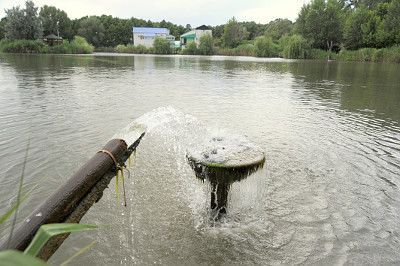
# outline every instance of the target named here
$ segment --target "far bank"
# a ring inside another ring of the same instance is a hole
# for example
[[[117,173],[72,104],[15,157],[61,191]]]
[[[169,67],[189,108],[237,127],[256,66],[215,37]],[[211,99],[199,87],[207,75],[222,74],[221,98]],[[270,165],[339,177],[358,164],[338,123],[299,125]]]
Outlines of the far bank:
[[[116,53],[127,54],[137,54],[202,55],[243,56],[266,58],[302,59],[317,60],[323,60],[325,59],[343,61],[368,62],[400,63],[400,46],[395,46],[388,48],[363,48],[356,50],[349,50],[343,49],[338,52],[330,52],[319,49],[313,49],[308,46],[301,37],[292,36],[286,43],[279,45],[275,44],[266,37],[257,38],[254,44],[252,43],[242,44],[234,48],[227,48],[215,46],[212,40],[205,36],[197,47],[194,43],[190,43],[183,49],[177,49],[172,47],[161,39],[155,42],[154,47],[146,47],[142,45],[119,45],[115,47],[95,47],[87,42],[83,37],[77,36],[71,41],[64,40],[61,44],[50,46],[40,40],[12,40],[2,39],[0,42],[0,52],[5,53],[21,53],[44,54],[90,54],[94,52]]]

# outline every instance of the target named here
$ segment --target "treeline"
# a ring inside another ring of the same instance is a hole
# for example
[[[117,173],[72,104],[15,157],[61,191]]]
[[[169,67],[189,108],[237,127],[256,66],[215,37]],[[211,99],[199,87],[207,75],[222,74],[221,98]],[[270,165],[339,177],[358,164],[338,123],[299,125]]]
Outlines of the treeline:
[[[232,55],[253,55],[263,57],[308,58],[312,59],[323,58],[331,58],[345,60],[370,61],[381,61],[400,62],[400,56],[398,47],[400,43],[400,0],[313,0],[308,4],[303,6],[295,23],[285,19],[278,19],[265,25],[248,22],[237,22],[233,17],[227,24],[214,27],[215,42],[220,49],[217,53]]]
[[[10,9],[6,10],[6,16],[0,20],[0,39],[6,38],[11,39],[26,39],[34,40],[50,34],[58,35],[67,40],[71,40],[77,35],[83,37],[96,47],[114,47],[120,44],[127,44],[132,43],[132,26],[145,27],[160,27],[169,28],[171,35],[178,37],[190,29],[190,24],[185,27],[168,22],[164,20],[160,22],[154,22],[136,18],[124,19],[113,17],[108,15],[84,17],[77,19],[70,19],[65,11],[59,9],[53,6],[44,5],[40,9],[36,7],[32,1],[27,1],[24,10],[17,6]]]
[[[353,60],[358,60],[363,57],[365,61],[387,61],[400,62],[400,55],[396,57],[400,40],[400,0],[313,0],[308,4],[303,6],[295,22],[285,19],[277,19],[267,24],[261,24],[253,22],[239,22],[234,17],[225,24],[216,26],[210,26],[213,32],[213,38],[204,38],[200,41],[200,45],[188,44],[181,53],[188,54],[205,54],[244,55],[264,57],[305,58],[335,58]],[[105,15],[85,17],[71,20],[65,12],[55,7],[45,5],[39,9],[34,6],[33,2],[27,0],[25,11],[16,6],[6,11],[7,16],[0,21],[0,38],[17,39],[36,39],[49,34],[57,34],[70,41],[77,35],[83,37],[99,50],[110,51],[141,53],[161,53],[158,48],[146,49],[132,46],[132,26],[161,27],[168,28],[178,41],[180,35],[192,29],[189,24],[184,26],[165,21],[155,22],[135,18],[123,19]],[[161,49],[163,53],[175,53],[174,49]],[[22,22],[21,16],[29,17]]]
[[[35,39],[52,34],[59,35],[65,39],[72,40],[74,36],[78,35],[83,37],[96,47],[115,47],[120,44],[126,45],[132,42],[132,27],[159,27],[168,28],[177,41],[181,35],[192,29],[190,24],[184,26],[165,21],[157,22],[135,18],[123,19],[108,15],[84,17],[77,19],[70,19],[65,11],[58,9],[57,7],[45,5],[39,8],[35,7],[33,1],[27,1],[25,10],[17,7],[6,10],[6,16],[0,20],[0,39],[6,38],[13,39]],[[263,35],[269,29],[275,30],[277,23],[273,22],[269,24],[260,24],[253,22],[239,22],[239,24],[245,28],[245,40],[253,40],[255,37]],[[221,38],[224,33],[225,24],[216,26],[209,26],[213,31],[216,46],[222,46]],[[14,18],[19,18],[24,15],[19,13],[28,10],[29,17],[26,21],[35,25],[16,25],[13,22]],[[278,31],[283,30],[287,33],[287,27],[291,27],[293,23],[288,20],[279,20],[286,29],[277,29]],[[30,28],[31,34],[24,34],[22,28]],[[227,43],[229,47],[236,43]]]
[[[316,48],[329,50],[334,49],[338,50],[343,48],[351,50],[362,48],[382,48],[400,44],[400,0],[347,0],[343,1],[337,0],[315,0],[303,7],[296,22],[296,27],[297,31],[310,41],[312,46]]]

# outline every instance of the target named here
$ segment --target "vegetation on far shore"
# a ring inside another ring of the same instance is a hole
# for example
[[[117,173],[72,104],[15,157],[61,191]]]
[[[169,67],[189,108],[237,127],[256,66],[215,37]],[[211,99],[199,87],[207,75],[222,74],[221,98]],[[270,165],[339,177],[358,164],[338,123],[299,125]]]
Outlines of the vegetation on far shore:
[[[153,48],[132,45],[132,26],[159,27],[168,28],[178,41],[180,35],[190,30],[190,25],[183,26],[164,21],[154,22],[135,18],[123,19],[110,16],[92,16],[71,20],[65,12],[52,6],[35,7],[33,2],[27,0],[25,9],[14,7],[6,11],[7,16],[0,20],[0,51],[50,53],[89,53],[95,51],[144,54],[145,53],[165,54],[214,55],[273,57],[279,57],[295,59],[331,59],[353,61],[400,62],[400,0],[313,0],[308,4],[303,6],[295,22],[285,19],[277,19],[267,24],[261,24],[253,22],[240,22],[233,18],[223,25],[209,26],[213,32],[213,36],[203,36],[198,44],[188,43],[184,49],[176,49],[168,45],[166,40],[157,39]],[[36,40],[45,35],[58,32],[65,40],[61,46],[48,47]],[[73,36],[81,36],[87,40],[89,44],[83,44],[83,49],[78,49]],[[19,40],[27,39],[32,41]]]
[[[24,40],[26,39],[18,40],[14,40],[4,39],[0,40],[0,52],[11,53],[37,53],[60,54],[89,54],[94,52],[94,46],[88,43],[84,38],[79,36],[75,36],[73,40],[69,41],[65,39],[62,44],[51,46],[46,45],[43,41],[39,40]]]

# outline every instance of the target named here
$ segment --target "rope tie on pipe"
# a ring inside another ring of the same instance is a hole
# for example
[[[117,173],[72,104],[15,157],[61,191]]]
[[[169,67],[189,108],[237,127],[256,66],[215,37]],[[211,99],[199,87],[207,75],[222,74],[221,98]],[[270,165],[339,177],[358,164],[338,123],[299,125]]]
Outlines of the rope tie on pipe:
[[[124,204],[125,208],[127,206],[126,199],[126,194],[124,180],[124,169],[126,169],[129,175],[127,176],[130,177],[130,171],[127,169],[125,163],[119,164],[115,157],[110,151],[102,149],[98,151],[107,154],[113,161],[115,165],[117,173],[116,174],[116,187],[117,199],[119,203],[119,172],[121,172],[122,185],[123,187]]]

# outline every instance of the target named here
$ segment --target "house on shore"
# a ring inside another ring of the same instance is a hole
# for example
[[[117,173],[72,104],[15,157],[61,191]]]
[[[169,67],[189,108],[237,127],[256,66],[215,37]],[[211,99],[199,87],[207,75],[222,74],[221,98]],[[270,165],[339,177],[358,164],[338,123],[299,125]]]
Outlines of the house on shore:
[[[133,27],[132,31],[133,33],[133,43],[135,46],[139,45],[143,45],[148,48],[153,46],[154,41],[156,37],[164,38],[170,41],[171,42],[171,46],[174,45],[175,37],[171,35],[169,29],[165,28],[140,27]]]
[[[211,28],[205,25],[202,25],[180,36],[180,41],[182,46],[188,45],[186,44],[190,42],[195,42],[197,46],[198,44],[199,46],[199,41],[201,37],[201,36],[206,35],[208,34],[212,36],[212,32]]]

